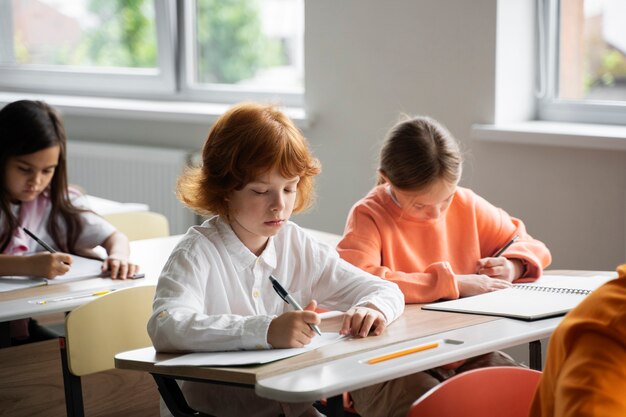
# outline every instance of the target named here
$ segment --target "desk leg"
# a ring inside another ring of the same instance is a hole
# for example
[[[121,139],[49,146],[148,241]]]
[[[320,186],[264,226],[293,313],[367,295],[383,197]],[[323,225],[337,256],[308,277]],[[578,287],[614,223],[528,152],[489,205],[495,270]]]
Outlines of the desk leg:
[[[170,411],[174,417],[214,417],[195,410],[190,407],[186,400],[175,379],[156,374],[152,374],[158,387],[159,393]]]
[[[542,358],[541,341],[537,340],[529,343],[529,355],[530,369],[542,371]]]
[[[344,417],[345,415],[344,407],[343,402],[343,395],[339,394],[341,395],[334,396],[327,399],[327,412],[329,417]]]
[[[11,345],[10,326],[10,322],[0,322],[0,348],[6,347],[10,347]]]

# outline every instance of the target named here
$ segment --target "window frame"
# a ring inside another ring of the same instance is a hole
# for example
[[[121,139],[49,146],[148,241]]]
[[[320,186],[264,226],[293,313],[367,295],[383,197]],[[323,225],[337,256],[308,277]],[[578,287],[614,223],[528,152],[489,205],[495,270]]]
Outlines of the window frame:
[[[0,88],[6,91],[26,91],[53,94],[97,95],[102,96],[132,97],[175,92],[175,28],[171,23],[175,14],[175,4],[166,0],[154,0],[158,54],[156,69],[63,67],[48,65],[33,65],[23,66],[12,64],[0,64]],[[0,12],[9,22],[10,32],[3,32],[1,50],[9,55],[3,56],[3,61],[13,60],[12,45],[13,36],[12,23],[12,12],[10,0],[1,0]]]
[[[180,64],[178,82],[180,96],[189,100],[232,104],[246,100],[277,103],[285,106],[304,107],[304,88],[300,91],[291,91],[287,89],[271,91],[265,88],[248,86],[243,88],[227,84],[211,84],[201,85],[194,82],[193,64],[195,64],[196,56],[195,30],[196,20],[193,6],[196,4],[196,0],[179,2],[179,10],[178,25],[182,29],[179,33]]]
[[[283,106],[304,107],[304,86],[301,91],[287,90],[272,90],[247,86],[243,88],[225,84],[212,84],[202,85],[194,83],[193,67],[195,62],[194,6],[196,2],[163,0],[154,0],[158,48],[157,69],[97,68],[77,68],[36,65],[20,66],[2,63],[13,59],[13,37],[11,0],[0,0],[0,91],[82,96],[174,101],[187,101],[209,103],[231,104],[246,100],[270,102]]]
[[[536,0],[537,28],[537,86],[536,90],[537,110],[537,120],[564,122],[610,124],[622,125],[626,124],[626,101],[615,101],[583,100],[578,101],[558,99],[559,64],[560,0]]]

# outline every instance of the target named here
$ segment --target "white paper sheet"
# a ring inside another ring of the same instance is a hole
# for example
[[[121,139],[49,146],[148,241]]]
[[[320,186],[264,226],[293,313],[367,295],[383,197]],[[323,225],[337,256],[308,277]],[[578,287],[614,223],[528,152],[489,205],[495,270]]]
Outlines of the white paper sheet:
[[[157,366],[226,366],[243,365],[262,364],[298,355],[313,350],[317,348],[337,342],[345,337],[335,333],[323,332],[321,336],[317,336],[313,338],[310,344],[302,348],[278,349],[237,351],[219,352],[199,352],[187,354],[176,358],[156,363]]]

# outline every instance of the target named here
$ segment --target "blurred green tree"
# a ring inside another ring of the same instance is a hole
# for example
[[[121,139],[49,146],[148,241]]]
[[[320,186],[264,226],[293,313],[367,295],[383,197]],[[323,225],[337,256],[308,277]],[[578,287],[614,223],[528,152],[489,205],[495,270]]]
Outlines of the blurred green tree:
[[[258,1],[252,0],[198,0],[196,9],[197,63],[197,77],[199,83],[233,83],[250,78],[260,69],[282,64],[284,60],[282,54],[282,47],[278,41],[268,39],[262,32],[260,10]]]
[[[154,9],[150,0],[91,0],[88,4],[88,9],[100,20],[88,32],[83,43],[76,52],[80,55],[85,54],[92,63],[98,66],[127,67],[155,67],[157,60],[157,47]]]

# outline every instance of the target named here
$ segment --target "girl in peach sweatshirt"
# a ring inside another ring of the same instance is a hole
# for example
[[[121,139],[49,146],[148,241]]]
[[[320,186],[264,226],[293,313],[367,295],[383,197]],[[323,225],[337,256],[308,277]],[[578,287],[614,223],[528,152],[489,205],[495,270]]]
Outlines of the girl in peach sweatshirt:
[[[408,303],[423,303],[469,296],[510,287],[515,280],[532,281],[541,276],[542,271],[552,260],[546,245],[528,235],[523,223],[469,190],[458,186],[462,171],[462,155],[454,138],[439,122],[427,117],[414,117],[397,123],[387,135],[381,153],[378,185],[353,207],[348,218],[343,238],[337,247],[341,257],[364,270],[398,284]],[[517,365],[510,357],[500,351],[467,360],[457,368],[450,366],[425,371],[351,393],[361,416],[404,416],[412,402],[435,385],[457,373],[484,366]],[[494,256],[514,238],[514,243],[498,256]]]

